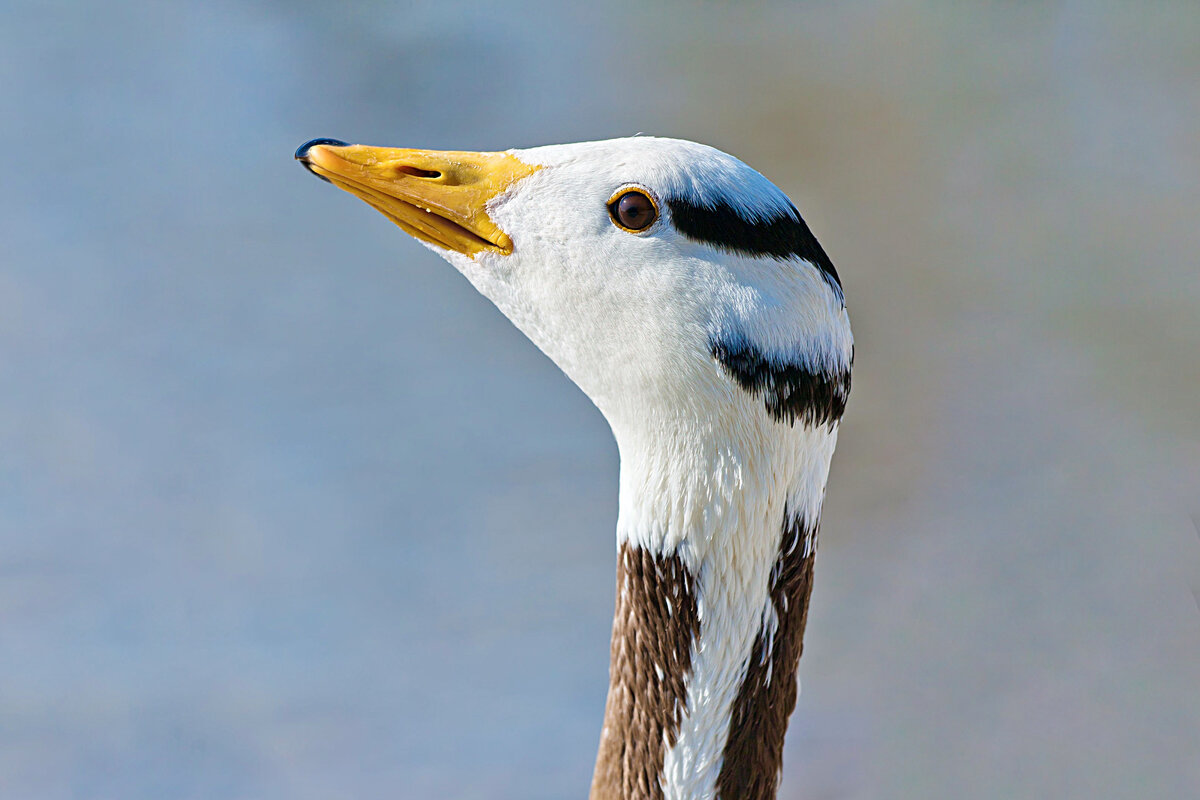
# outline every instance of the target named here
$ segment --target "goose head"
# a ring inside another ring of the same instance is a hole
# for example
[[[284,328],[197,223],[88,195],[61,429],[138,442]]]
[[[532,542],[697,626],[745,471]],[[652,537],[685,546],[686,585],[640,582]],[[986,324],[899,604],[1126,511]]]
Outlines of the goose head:
[[[366,201],[453,265],[543,351],[594,401],[620,437],[629,429],[643,426],[648,418],[692,423],[724,418],[755,376],[739,376],[721,358],[795,366],[835,379],[848,369],[852,343],[840,282],[831,263],[787,197],[760,173],[717,149],[683,140],[636,137],[493,153],[468,153],[337,145],[331,139],[304,146],[297,155],[311,171]]]

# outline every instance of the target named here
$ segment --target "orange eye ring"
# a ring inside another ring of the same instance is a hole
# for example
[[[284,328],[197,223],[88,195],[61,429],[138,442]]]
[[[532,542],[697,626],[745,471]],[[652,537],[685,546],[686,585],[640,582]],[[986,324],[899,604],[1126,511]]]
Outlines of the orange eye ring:
[[[654,198],[646,191],[636,187],[625,187],[614,194],[608,202],[607,206],[612,223],[626,232],[637,234],[648,230],[659,218],[659,207]]]

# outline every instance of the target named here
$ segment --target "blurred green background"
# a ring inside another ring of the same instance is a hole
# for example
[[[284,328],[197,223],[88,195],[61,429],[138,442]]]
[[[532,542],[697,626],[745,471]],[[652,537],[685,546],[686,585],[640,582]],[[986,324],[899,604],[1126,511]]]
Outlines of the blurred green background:
[[[582,395],[453,270],[362,204],[312,179],[291,158],[309,137],[446,149],[497,149],[643,133],[698,139],[739,155],[790,193],[842,274],[858,344],[854,386],[830,485],[799,700],[786,751],[782,798],[1200,798],[1200,81],[1200,7],[1193,3],[495,3],[7,3],[0,7],[0,137],[6,155],[0,205],[0,798],[559,798],[585,795],[603,710],[612,601],[617,455],[605,422]]]

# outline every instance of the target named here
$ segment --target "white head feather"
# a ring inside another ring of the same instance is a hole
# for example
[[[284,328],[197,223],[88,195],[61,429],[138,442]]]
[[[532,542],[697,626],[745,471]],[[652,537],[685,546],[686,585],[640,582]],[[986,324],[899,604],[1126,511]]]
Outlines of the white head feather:
[[[755,221],[795,212],[785,195],[757,171],[717,149],[683,140],[637,137],[508,151],[523,162],[543,167],[488,203],[489,214],[514,242],[511,255],[484,252],[472,257],[428,244],[457,268],[585,391],[608,419],[619,439],[624,428],[644,425],[648,419],[718,420],[728,415],[730,400],[741,393],[711,356],[713,336],[739,336],[785,364],[801,359],[816,370],[830,372],[849,367],[853,342],[841,291],[814,264],[794,258],[754,257],[726,251],[687,238],[673,226],[668,198],[684,198],[697,205],[731,204]],[[606,205],[624,187],[639,187],[656,199],[661,216],[644,232],[631,233],[613,224]]]

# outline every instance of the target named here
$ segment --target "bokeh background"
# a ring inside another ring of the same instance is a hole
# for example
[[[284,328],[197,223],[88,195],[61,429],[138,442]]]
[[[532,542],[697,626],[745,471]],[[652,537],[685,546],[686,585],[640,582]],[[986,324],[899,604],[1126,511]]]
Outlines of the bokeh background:
[[[291,161],[294,148],[311,137],[449,149],[495,149],[641,133],[689,137],[732,151],[779,183],[795,200],[842,273],[858,343],[855,383],[829,490],[799,708],[787,742],[782,798],[1188,798],[1200,796],[1200,53],[1200,9],[1193,3],[637,3],[121,2],[5,2],[0,15],[0,529],[0,798],[563,798],[586,794],[604,701],[613,583],[617,453],[604,421],[583,395],[451,269],[358,201],[316,181]]]

